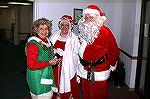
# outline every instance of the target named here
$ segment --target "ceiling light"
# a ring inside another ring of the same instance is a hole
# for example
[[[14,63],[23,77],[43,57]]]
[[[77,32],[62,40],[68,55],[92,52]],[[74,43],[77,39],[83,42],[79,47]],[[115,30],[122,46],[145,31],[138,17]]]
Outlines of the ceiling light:
[[[31,5],[31,3],[26,3],[14,2],[8,2],[8,4],[12,4],[19,5]]]
[[[0,6],[0,8],[10,8],[7,6]]]
[[[27,1],[32,1],[33,2],[35,0],[29,0]]]

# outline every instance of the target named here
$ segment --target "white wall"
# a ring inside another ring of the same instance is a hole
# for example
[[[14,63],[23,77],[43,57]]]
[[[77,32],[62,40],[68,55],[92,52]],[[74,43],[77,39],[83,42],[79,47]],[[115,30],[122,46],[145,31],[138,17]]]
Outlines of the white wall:
[[[122,11],[123,12],[122,15],[122,20],[121,33],[120,44],[120,48],[130,55],[136,57],[138,56],[138,48],[139,40],[140,24],[141,6],[141,2],[139,1],[131,3],[128,2],[124,2],[123,4]],[[137,67],[137,60],[133,60],[129,58],[122,54],[121,55],[120,54],[121,58],[125,63],[126,73],[126,81],[127,85],[131,88],[134,88],[135,86],[136,69]]]

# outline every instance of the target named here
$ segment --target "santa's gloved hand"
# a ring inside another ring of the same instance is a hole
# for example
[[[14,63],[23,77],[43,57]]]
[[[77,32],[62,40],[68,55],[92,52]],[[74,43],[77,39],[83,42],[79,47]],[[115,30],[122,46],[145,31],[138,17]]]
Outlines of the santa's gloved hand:
[[[115,71],[117,66],[118,60],[115,65],[116,66],[111,66],[110,64],[110,67],[111,71]]]

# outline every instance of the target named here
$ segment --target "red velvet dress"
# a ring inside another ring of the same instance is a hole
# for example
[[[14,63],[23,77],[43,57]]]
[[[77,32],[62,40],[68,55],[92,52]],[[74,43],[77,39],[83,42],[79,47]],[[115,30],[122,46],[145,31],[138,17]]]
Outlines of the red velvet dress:
[[[79,95],[77,91],[80,91],[78,89],[78,85],[76,80],[76,76],[72,78],[70,82],[71,82],[71,92],[64,93],[60,93],[60,98],[63,99],[69,99],[69,98],[71,95],[71,93],[74,98],[75,99],[79,99]],[[61,62],[59,66],[57,66],[53,67],[54,79],[59,90],[59,84],[61,72],[61,66],[62,68]],[[54,45],[55,50],[56,49],[59,48],[63,50],[64,52],[65,48],[65,43],[67,42],[60,41],[58,39]],[[52,98],[53,99],[57,99],[56,96],[56,94],[54,94]]]

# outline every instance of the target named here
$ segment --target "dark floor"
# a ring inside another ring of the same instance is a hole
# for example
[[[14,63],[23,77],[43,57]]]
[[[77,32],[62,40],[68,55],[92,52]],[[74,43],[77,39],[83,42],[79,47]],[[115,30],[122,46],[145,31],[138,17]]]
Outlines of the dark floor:
[[[24,51],[25,43],[21,43],[21,45],[17,46],[15,46],[7,42],[1,41],[0,39],[0,68],[1,66],[0,73],[0,79],[1,77],[0,84],[0,99],[30,99],[29,91],[28,88],[25,77],[26,65],[26,59]],[[109,99],[139,99],[137,94],[133,91],[128,91],[128,87],[124,87],[118,88],[114,86],[110,86],[110,90]]]
[[[0,76],[1,80],[0,81],[0,99],[23,99],[25,97],[29,96],[29,93],[26,82],[25,77],[26,61],[24,51],[24,44],[22,44],[19,46],[13,46],[13,45],[6,42],[4,42],[0,41],[0,63],[1,67]]]

